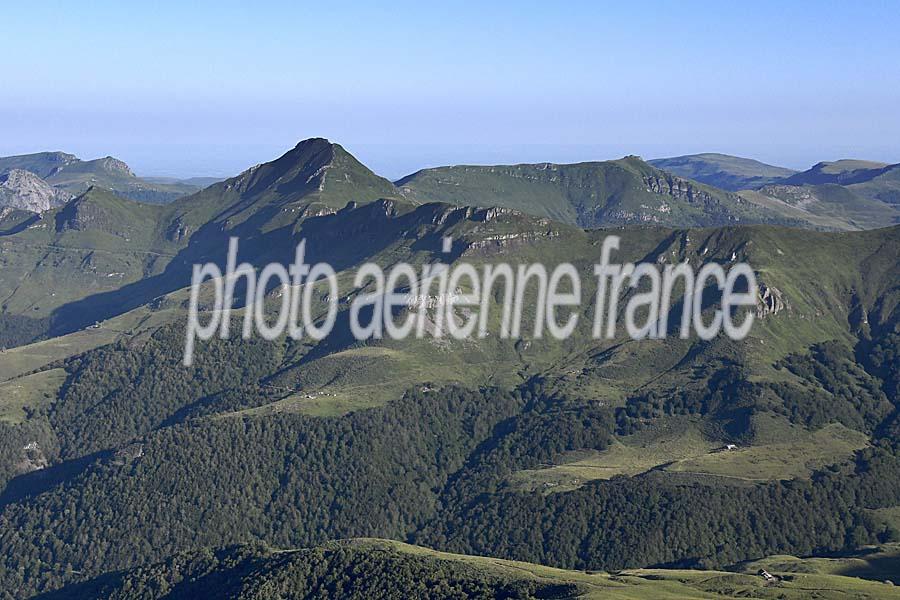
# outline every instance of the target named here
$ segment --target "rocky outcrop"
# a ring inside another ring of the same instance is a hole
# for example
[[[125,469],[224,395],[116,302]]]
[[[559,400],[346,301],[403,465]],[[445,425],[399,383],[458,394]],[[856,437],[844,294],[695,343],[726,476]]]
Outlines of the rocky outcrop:
[[[643,180],[647,191],[668,196],[694,204],[708,205],[717,203],[716,199],[709,193],[689,181],[660,171],[658,176],[645,176]],[[742,201],[737,195],[731,195],[736,202]]]
[[[786,185],[771,185],[763,187],[759,190],[761,194],[781,200],[786,203],[804,209],[813,204],[817,203],[819,199],[812,188],[800,186]]]
[[[64,204],[68,198],[68,194],[55,188],[33,173],[19,169],[14,169],[0,176],[0,207],[9,207],[39,213]]]
[[[500,252],[510,248],[536,243],[541,240],[552,238],[559,237],[560,233],[552,229],[545,231],[529,231],[510,233],[491,235],[485,236],[476,240],[467,242],[466,247],[462,254],[463,256],[480,255],[488,255]]]
[[[110,463],[119,466],[124,466],[141,458],[144,454],[143,444],[139,443],[132,443],[115,451],[111,459]]]
[[[196,231],[196,228],[190,226],[185,223],[181,217],[179,217],[169,224],[166,230],[166,240],[173,242],[178,242],[189,237]]]
[[[90,162],[96,163],[99,169],[111,174],[129,177],[137,177],[126,163],[120,160],[110,156],[107,157]]]
[[[39,444],[35,441],[31,441],[22,447],[20,459],[15,465],[14,472],[21,474],[44,469],[49,466],[49,461]]]
[[[473,213],[472,217],[474,221],[489,222],[496,220],[502,216],[507,215],[519,215],[523,214],[510,208],[496,207],[487,208],[479,209]]]
[[[787,308],[782,292],[777,288],[768,286],[760,282],[757,294],[756,313],[759,318],[776,315]]]

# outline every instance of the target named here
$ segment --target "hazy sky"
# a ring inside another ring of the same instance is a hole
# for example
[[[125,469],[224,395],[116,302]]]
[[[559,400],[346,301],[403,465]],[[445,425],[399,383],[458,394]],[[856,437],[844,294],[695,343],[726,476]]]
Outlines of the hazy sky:
[[[900,163],[900,5],[896,2],[519,2],[490,6],[480,3],[353,3],[331,2],[81,2],[4,2],[0,43],[0,155],[58,149],[89,158],[111,154],[124,159],[141,174],[226,175],[273,158],[305,137],[322,136],[338,141],[379,172],[392,178],[421,167],[442,163],[592,160],[637,153],[647,158],[703,151],[731,152],[793,167],[848,156]]]

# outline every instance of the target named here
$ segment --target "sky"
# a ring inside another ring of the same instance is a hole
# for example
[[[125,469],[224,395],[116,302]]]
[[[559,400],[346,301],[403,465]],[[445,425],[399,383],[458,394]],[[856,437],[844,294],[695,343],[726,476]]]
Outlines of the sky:
[[[819,161],[850,157],[900,163],[900,5],[896,2],[526,2],[357,3],[349,2],[177,2],[129,3],[82,0],[78,2],[4,2],[0,56],[0,155],[62,149],[86,159],[113,154],[144,176],[226,176],[274,158],[307,137],[322,136],[340,143],[380,174],[396,178],[420,168],[442,164],[601,160],[635,154],[650,158],[715,150],[800,169]]]

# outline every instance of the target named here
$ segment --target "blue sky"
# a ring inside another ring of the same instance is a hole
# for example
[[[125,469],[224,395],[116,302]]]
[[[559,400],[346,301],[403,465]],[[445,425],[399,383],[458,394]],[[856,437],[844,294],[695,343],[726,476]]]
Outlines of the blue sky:
[[[178,2],[133,3],[81,2],[5,3],[0,41],[0,155],[51,149],[69,150],[87,159],[112,153],[143,174],[226,175],[274,157],[304,137],[323,136],[341,143],[379,172],[392,177],[433,164],[469,162],[577,161],[639,154],[647,158],[702,151],[734,153],[796,168],[846,156],[900,163],[900,6],[895,2],[693,2],[453,3],[411,3]]]

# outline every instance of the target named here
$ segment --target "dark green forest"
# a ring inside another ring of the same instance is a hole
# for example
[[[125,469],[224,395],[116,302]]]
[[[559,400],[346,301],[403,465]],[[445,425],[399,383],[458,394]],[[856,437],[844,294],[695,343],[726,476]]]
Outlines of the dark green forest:
[[[275,392],[264,381],[276,364],[277,345],[216,339],[190,371],[183,368],[177,351],[182,330],[171,325],[140,344],[107,346],[64,363],[68,376],[58,401],[21,425],[4,425],[3,449],[10,454],[23,440],[42,435],[56,463],[52,468],[11,478],[2,496],[0,543],[4,549],[0,574],[7,597],[50,590],[68,581],[156,561],[185,550],[258,542],[286,548],[313,546],[334,538],[379,537],[404,540],[436,548],[580,569],[605,569],[657,565],[711,568],[777,552],[804,555],[842,550],[889,539],[895,534],[869,516],[868,509],[900,505],[900,460],[897,453],[896,410],[887,399],[895,370],[884,357],[896,352],[896,335],[881,339],[868,367],[828,344],[804,357],[790,357],[783,366],[827,390],[818,396],[802,389],[776,390],[784,404],[771,407],[735,365],[725,365],[696,391],[634,396],[619,410],[573,400],[536,377],[516,390],[447,387],[412,389],[400,401],[330,419],[297,414],[255,415],[238,412],[273,401]],[[592,482],[567,493],[545,495],[509,490],[504,483],[511,473],[551,461],[569,450],[606,448],[612,438],[671,414],[695,413],[740,439],[741,414],[774,410],[813,428],[838,421],[874,434],[876,440],[850,463],[819,471],[810,479],[741,486],[656,473]]]

